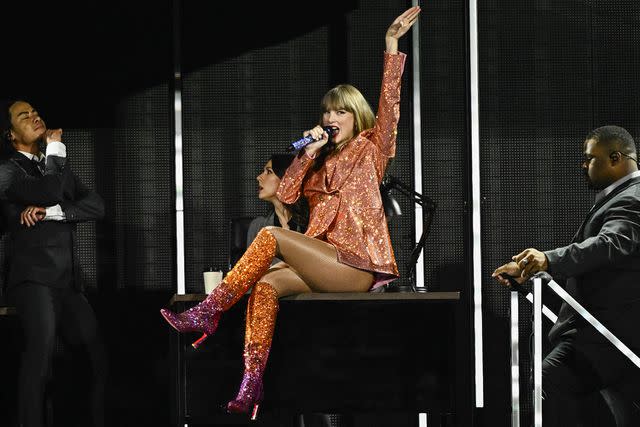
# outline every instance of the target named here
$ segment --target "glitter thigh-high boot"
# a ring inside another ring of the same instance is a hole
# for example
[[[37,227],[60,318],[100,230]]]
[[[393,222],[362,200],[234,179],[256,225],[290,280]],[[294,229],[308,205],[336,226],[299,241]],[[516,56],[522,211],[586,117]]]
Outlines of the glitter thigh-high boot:
[[[270,284],[263,282],[258,282],[253,289],[248,303],[246,323],[244,357],[245,368],[241,384],[236,398],[227,404],[227,411],[231,413],[251,413],[251,419],[255,420],[259,406],[263,397],[263,376],[271,345],[278,308],[278,296],[276,291]]]
[[[196,348],[210,335],[215,332],[222,312],[227,310],[237,302],[246,292],[268,269],[276,252],[276,239],[267,228],[263,228],[259,233],[240,259],[222,281],[207,298],[197,305],[181,313],[176,313],[167,309],[160,309],[161,314],[169,324],[179,332],[200,332],[204,334],[191,345]]]

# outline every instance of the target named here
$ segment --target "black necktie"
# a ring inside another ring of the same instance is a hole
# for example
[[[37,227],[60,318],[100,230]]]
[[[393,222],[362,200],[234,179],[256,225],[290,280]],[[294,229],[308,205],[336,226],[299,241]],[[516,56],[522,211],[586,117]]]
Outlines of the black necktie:
[[[44,157],[40,160],[38,160],[35,155],[31,160],[35,168],[40,174],[40,175],[44,175],[45,171],[46,159],[46,157]]]

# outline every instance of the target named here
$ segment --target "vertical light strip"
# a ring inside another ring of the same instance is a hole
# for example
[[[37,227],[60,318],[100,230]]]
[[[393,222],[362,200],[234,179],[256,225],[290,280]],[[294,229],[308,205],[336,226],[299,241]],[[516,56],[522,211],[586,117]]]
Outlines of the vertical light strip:
[[[511,326],[510,330],[511,344],[511,385],[512,407],[512,420],[511,427],[519,427],[520,423],[520,402],[519,362],[519,317],[518,304],[519,300],[517,291],[512,291],[511,294],[510,314]]]
[[[412,35],[412,52],[413,62],[412,73],[413,129],[414,185],[414,190],[418,193],[422,194],[422,152],[421,129],[421,113],[420,94],[421,90],[420,77],[420,20],[418,19],[413,26]],[[415,241],[418,242],[422,235],[424,219],[422,206],[415,204],[414,216],[415,228]],[[415,268],[415,273],[416,281],[413,286],[424,286],[424,248],[417,261]],[[416,0],[412,0],[412,6],[418,6],[419,2]]]
[[[475,375],[475,396],[476,408],[484,407],[483,382],[483,341],[482,314],[481,233],[481,218],[480,214],[481,202],[480,186],[479,123],[479,98],[478,61],[477,10],[476,0],[469,0],[469,62],[471,131],[472,209],[473,273],[473,300]]]
[[[542,427],[542,338],[542,280],[539,278],[534,278],[533,283],[533,295],[534,339],[533,361],[534,365],[534,427]]]
[[[419,416],[419,427],[427,427],[427,414],[425,413],[420,413]]]
[[[413,109],[412,113],[413,125],[413,146],[414,166],[413,170],[414,176],[414,191],[418,193],[422,193],[422,158],[421,125],[420,82],[420,19],[413,25],[412,36],[412,93]],[[423,208],[418,204],[414,204],[415,242],[420,240],[423,230]],[[415,281],[414,286],[419,287],[424,287],[424,247],[415,265]],[[427,427],[427,413],[418,413],[418,427]],[[412,0],[412,6],[418,6],[419,2],[416,0]]]
[[[181,97],[181,91],[176,89],[174,95],[175,133],[175,193],[176,199],[175,203],[176,207],[176,256],[177,294],[185,294],[185,262],[184,239],[184,217],[183,194],[183,166],[182,143],[182,119],[181,114],[182,110]],[[180,78],[178,74],[176,79]]]
[[[181,39],[180,35],[181,29],[180,23],[181,19],[181,11],[180,4],[181,0],[173,0],[173,31],[174,75],[174,125],[175,171],[175,198],[176,220],[176,268],[177,294],[185,294],[185,265],[184,242],[184,216],[183,193],[183,161],[182,104],[181,55]]]

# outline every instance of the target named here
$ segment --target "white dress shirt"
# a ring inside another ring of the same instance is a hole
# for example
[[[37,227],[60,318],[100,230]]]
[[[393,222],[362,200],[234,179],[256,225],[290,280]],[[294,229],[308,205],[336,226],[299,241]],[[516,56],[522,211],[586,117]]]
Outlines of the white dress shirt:
[[[60,221],[65,220],[66,216],[59,204],[57,204],[46,208],[46,213],[43,220]],[[56,141],[52,141],[47,144],[46,151],[47,156],[52,155],[60,157],[66,157],[66,146],[62,142]],[[37,155],[22,151],[18,151],[31,160],[41,161],[45,156],[41,152]]]

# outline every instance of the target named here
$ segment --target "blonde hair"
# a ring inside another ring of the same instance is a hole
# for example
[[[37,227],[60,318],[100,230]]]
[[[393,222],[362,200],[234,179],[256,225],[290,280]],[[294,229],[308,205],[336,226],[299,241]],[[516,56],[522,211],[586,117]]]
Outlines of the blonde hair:
[[[364,130],[372,128],[375,123],[375,115],[371,107],[359,90],[353,86],[348,84],[341,84],[329,90],[324,96],[321,101],[322,111],[319,124],[322,124],[322,112],[330,110],[344,110],[354,114],[354,137]]]

